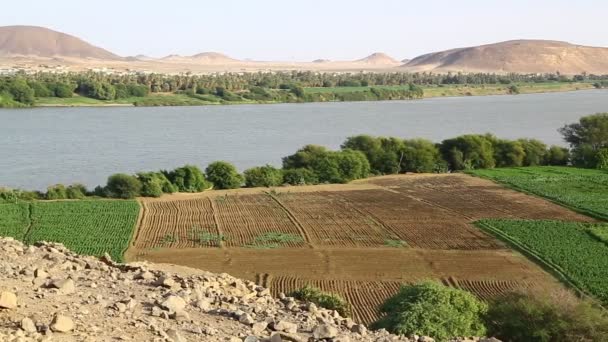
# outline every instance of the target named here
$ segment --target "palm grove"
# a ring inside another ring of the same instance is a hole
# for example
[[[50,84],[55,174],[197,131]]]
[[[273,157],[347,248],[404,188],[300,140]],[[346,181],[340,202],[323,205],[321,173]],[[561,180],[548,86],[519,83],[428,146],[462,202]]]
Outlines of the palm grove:
[[[241,175],[235,166],[225,161],[212,162],[203,170],[193,165],[186,165],[171,171],[141,172],[134,175],[118,174],[110,176],[105,186],[100,186],[89,192],[83,185],[75,184],[66,187],[60,184],[49,187],[46,193],[14,190],[3,190],[1,194],[4,198],[35,199],[78,199],[89,195],[114,198],[131,198],[139,196],[158,197],[165,193],[184,192],[198,192],[209,189],[231,189],[243,187],[273,187],[285,184],[296,185],[308,185],[326,183],[344,183],[374,175],[384,175],[410,172],[419,173],[438,173],[491,168],[548,165],[571,165],[588,168],[608,169],[608,112],[582,117],[579,122],[564,126],[559,130],[570,145],[570,149],[558,146],[548,146],[536,139],[523,139],[513,140],[501,139],[489,134],[482,135],[476,134],[463,135],[436,143],[423,139],[404,139],[393,137],[377,137],[362,135],[348,137],[337,152],[318,145],[307,145],[290,155],[283,158],[282,168],[266,165],[247,169]]]

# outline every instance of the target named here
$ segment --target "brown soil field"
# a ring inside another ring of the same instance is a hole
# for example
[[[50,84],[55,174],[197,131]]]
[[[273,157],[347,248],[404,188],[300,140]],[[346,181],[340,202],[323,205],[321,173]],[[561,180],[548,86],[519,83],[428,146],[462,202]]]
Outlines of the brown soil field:
[[[400,284],[432,279],[440,281],[447,285],[467,290],[485,300],[519,288],[560,286],[554,278],[524,257],[475,227],[471,222],[483,218],[497,218],[561,219],[572,221],[593,221],[591,219],[539,198],[507,189],[490,181],[461,174],[441,175],[405,175],[378,177],[358,181],[345,185],[329,185],[264,189],[245,189],[164,196],[158,199],[140,199],[143,209],[136,236],[126,256],[129,261],[145,260],[194,267],[216,272],[224,272],[269,286],[274,293],[292,291],[307,284],[340,294],[352,304],[354,319],[368,324],[378,317],[377,305],[396,292]]]

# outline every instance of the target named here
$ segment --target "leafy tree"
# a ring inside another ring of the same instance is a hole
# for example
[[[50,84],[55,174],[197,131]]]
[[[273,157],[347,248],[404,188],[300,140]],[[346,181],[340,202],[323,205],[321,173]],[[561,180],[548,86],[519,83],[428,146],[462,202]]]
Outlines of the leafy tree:
[[[47,188],[47,191],[45,197],[48,200],[55,200],[66,199],[68,198],[66,188],[63,184],[57,184]]]
[[[572,149],[572,161],[575,166],[588,167],[592,168],[597,166],[597,155],[598,151],[604,148],[608,148],[608,113],[598,113],[598,114],[582,117],[579,122],[566,125],[559,130],[559,131],[570,145]]]
[[[401,170],[405,172],[410,172],[425,173],[434,172],[437,170],[441,160],[441,155],[437,146],[430,141],[423,139],[413,139],[409,140],[405,140],[404,143],[405,147],[403,153],[403,157],[401,161]]]
[[[370,173],[370,165],[366,157],[362,152],[348,149],[334,153],[338,160],[338,165],[340,172],[341,183],[345,183],[354,180],[368,177]]]
[[[325,147],[316,145],[307,145],[300,149],[294,154],[283,158],[282,162],[284,169],[306,168],[310,167],[313,160],[327,153],[328,151]]]
[[[488,136],[478,135],[463,135],[455,138],[444,140],[440,146],[440,150],[444,158],[448,163],[451,170],[494,168],[495,164],[494,153],[492,142]]]
[[[342,149],[348,149],[360,151],[365,155],[371,166],[372,172],[376,174],[383,174],[383,162],[386,162],[386,159],[395,156],[393,155],[384,155],[381,139],[367,135],[358,135],[349,137],[346,140],[341,146]]]
[[[312,160],[309,168],[314,172],[318,179],[320,183],[344,183],[340,169],[339,162],[338,158],[336,156],[336,152],[326,152]]]
[[[523,166],[534,166],[543,165],[546,158],[547,152],[547,146],[542,142],[538,140],[534,139],[520,139],[516,141],[518,141],[524,149],[525,155],[523,162]]]
[[[49,89],[45,83],[37,81],[29,81],[28,84],[34,91],[34,96],[37,97],[49,97],[55,94]]]
[[[34,91],[27,83],[24,79],[16,78],[10,85],[8,89],[14,100],[20,102],[24,104],[31,105],[33,104],[35,99],[35,95]]]
[[[124,174],[115,174],[109,177],[107,183],[106,188],[106,192],[109,197],[127,199],[131,199],[136,197],[141,194],[142,185],[140,181],[135,177],[130,175]]]
[[[373,328],[384,328],[393,333],[407,335],[413,334],[431,336],[439,340],[446,340],[455,336],[484,336],[486,332],[482,316],[487,312],[487,305],[474,297],[471,293],[461,290],[447,287],[435,282],[424,282],[416,285],[404,285],[396,295],[390,298],[381,306],[380,311],[386,315],[374,324]]]
[[[604,170],[608,170],[608,148],[604,148],[600,150],[599,150],[596,157],[597,161],[596,168],[599,169]]]
[[[215,188],[220,189],[233,189],[241,187],[243,183],[244,179],[238,172],[234,165],[224,161],[217,161],[209,164],[205,171],[206,178],[213,184]]]
[[[491,305],[486,318],[489,335],[507,341],[553,342],[580,341],[608,341],[608,316],[603,310],[586,300],[581,301],[573,296],[567,296],[552,294],[541,294],[513,293],[496,299]]]
[[[49,87],[53,92],[55,97],[62,98],[71,98],[73,95],[75,88],[74,86],[68,84],[62,83],[56,82],[58,83],[52,83]]]
[[[563,147],[553,145],[549,149],[545,157],[545,165],[563,166],[568,165],[570,158],[570,153],[568,149]]]
[[[318,184],[319,180],[316,174],[312,170],[304,168],[297,168],[295,169],[288,169],[283,171],[284,182],[291,185],[311,185]]]
[[[201,170],[197,167],[192,165],[186,165],[171,171],[161,171],[172,184],[176,187],[179,192],[200,192],[210,187],[210,186]]]
[[[167,177],[161,172],[142,172],[137,174],[137,178],[141,181],[142,185],[141,195],[147,197],[160,197],[164,193],[173,193],[178,191],[177,186],[171,183]]]
[[[66,191],[66,195],[68,199],[83,199],[85,198],[88,191],[87,191],[86,187],[82,184],[72,184],[67,187]]]
[[[494,158],[498,167],[515,167],[522,166],[525,156],[525,150],[520,141],[500,140],[496,140],[493,147],[494,149]]]
[[[245,183],[247,187],[269,187],[278,186],[282,185],[283,181],[283,174],[282,170],[276,168],[270,165],[266,165],[264,166],[251,168],[245,171],[244,172]]]

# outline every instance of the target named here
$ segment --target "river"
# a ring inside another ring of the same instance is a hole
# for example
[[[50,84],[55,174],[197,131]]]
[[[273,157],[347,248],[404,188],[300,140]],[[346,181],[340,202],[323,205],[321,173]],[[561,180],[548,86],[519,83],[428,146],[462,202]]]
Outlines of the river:
[[[589,90],[574,92],[501,96],[438,98],[409,101],[208,106],[196,107],[115,107],[0,109],[0,186],[41,190],[52,184],[80,182],[90,187],[103,183],[111,173],[169,169],[188,163],[204,168],[210,161],[223,160],[233,162],[240,170],[267,163],[280,166],[282,157],[291,154],[305,144],[318,144],[337,149],[347,136],[358,134],[386,135],[406,138],[423,137],[437,142],[461,134],[490,132],[500,137],[511,138],[527,137],[540,139],[546,143],[565,145],[556,129],[585,115],[608,111],[608,90]]]

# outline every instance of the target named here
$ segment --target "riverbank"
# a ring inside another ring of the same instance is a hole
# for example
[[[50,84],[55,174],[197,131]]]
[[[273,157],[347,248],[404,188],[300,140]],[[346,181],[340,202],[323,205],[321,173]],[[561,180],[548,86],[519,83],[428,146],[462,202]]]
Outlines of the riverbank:
[[[264,104],[310,102],[337,102],[374,101],[374,96],[365,96],[372,93],[372,89],[379,89],[386,91],[402,92],[407,90],[409,85],[403,86],[346,87],[304,88],[305,98],[297,99],[283,96],[284,101],[260,100],[252,100],[241,97],[237,100],[229,101],[213,95],[207,95],[203,96],[172,93],[153,93],[145,97],[133,97],[107,101],[99,100],[81,96],[76,96],[69,98],[50,97],[46,98],[37,98],[34,107],[111,107],[122,106],[126,107],[135,106],[149,107],[160,106],[196,106],[217,105]],[[482,85],[451,85],[429,86],[422,87],[423,93],[422,98],[505,95],[562,92],[595,89],[591,82],[547,82],[545,83],[525,83]],[[286,91],[273,89],[267,91],[279,93]],[[387,100],[404,99],[400,97],[392,97]]]

